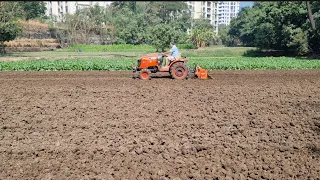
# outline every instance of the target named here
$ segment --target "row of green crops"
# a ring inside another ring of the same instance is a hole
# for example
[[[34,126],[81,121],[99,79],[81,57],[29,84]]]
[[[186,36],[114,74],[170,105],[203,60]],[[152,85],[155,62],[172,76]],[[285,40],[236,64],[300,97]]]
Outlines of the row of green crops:
[[[188,64],[192,69],[197,64],[202,67],[209,70],[266,70],[268,69],[272,70],[281,69],[320,69],[320,60],[307,60],[285,57],[271,57],[251,58],[247,57],[221,58],[216,58],[194,57],[189,59]],[[71,60],[48,60],[24,61],[0,62],[0,71],[45,71],[74,70],[78,71],[99,70],[111,71],[118,70],[131,70],[132,64],[133,62],[137,62],[135,58],[111,58],[107,59],[103,58],[97,58],[93,59]]]
[[[136,61],[131,58],[123,59],[110,59],[96,58],[94,59],[69,60],[49,60],[27,61],[4,62],[0,63],[0,70],[5,71],[49,71],[60,71],[67,70],[74,71],[72,70],[79,71],[102,70],[112,71],[117,70],[131,70],[132,62]]]
[[[212,58],[198,57],[196,58],[189,58],[189,63],[191,68],[194,68],[194,64],[198,64],[200,66],[209,70],[213,70],[217,69],[222,70],[265,70],[298,69],[320,69],[320,60],[310,60],[302,59],[287,57],[264,57],[256,58],[258,57],[253,58],[249,57],[241,57],[219,58]]]
[[[211,49],[199,50],[181,50],[182,56],[191,57],[209,57],[213,58],[228,57],[238,57],[242,56],[246,53],[248,49],[246,48],[223,48],[219,49],[215,49],[209,50]]]

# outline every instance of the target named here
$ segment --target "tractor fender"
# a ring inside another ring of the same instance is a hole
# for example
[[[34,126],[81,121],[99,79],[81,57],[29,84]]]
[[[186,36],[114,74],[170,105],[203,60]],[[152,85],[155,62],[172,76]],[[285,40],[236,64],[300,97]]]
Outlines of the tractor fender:
[[[171,64],[169,68],[170,68],[175,64],[179,62],[185,63],[185,61],[180,60],[176,60],[172,63]]]

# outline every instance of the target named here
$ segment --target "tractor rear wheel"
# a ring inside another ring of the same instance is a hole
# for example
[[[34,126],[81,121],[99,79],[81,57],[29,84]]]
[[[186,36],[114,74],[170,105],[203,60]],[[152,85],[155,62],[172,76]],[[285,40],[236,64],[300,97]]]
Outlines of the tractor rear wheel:
[[[151,79],[151,71],[148,69],[142,69],[139,74],[139,78],[143,80],[147,80]]]
[[[188,72],[188,67],[182,62],[178,62],[174,64],[173,64],[170,69],[170,73],[172,77],[172,78],[177,79],[183,79],[187,78]]]

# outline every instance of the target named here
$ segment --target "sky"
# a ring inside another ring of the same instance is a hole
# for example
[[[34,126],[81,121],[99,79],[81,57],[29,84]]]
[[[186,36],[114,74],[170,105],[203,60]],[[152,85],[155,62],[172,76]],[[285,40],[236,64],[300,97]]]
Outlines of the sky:
[[[253,3],[253,1],[240,1],[240,8],[247,6],[248,6],[252,7]]]

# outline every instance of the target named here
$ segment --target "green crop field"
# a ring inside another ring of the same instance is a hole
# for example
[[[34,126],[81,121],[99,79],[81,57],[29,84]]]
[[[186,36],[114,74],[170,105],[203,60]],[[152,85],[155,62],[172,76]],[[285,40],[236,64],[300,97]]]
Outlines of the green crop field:
[[[40,52],[33,52],[13,53],[0,57],[0,71],[67,71],[79,71],[98,70],[103,71],[126,70],[131,70],[132,64],[137,61],[139,57],[146,54],[155,53],[155,49],[151,46],[138,45],[140,46],[129,45],[97,46],[82,46],[78,45],[67,50],[63,50]],[[320,69],[320,61],[300,58],[288,57],[246,57],[247,52],[254,49],[245,47],[241,48],[237,47],[208,47],[210,48],[198,49],[187,49],[181,48],[181,55],[188,57],[188,64],[190,68],[194,68],[195,64],[197,64],[206,69],[211,70],[260,70],[295,69]],[[74,49],[81,49],[83,52],[73,52]],[[103,53],[103,48],[108,49]]]

